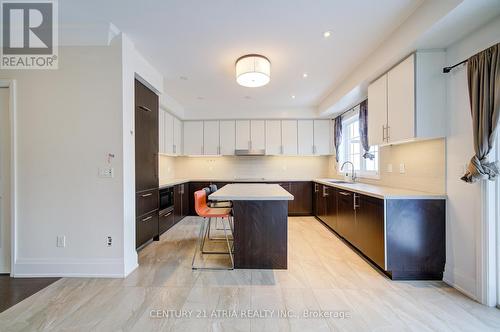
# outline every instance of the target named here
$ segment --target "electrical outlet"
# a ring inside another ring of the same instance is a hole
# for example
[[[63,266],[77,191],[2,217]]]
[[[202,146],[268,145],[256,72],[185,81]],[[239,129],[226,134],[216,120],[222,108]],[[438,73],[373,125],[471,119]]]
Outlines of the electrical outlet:
[[[64,248],[66,245],[66,239],[64,235],[59,235],[61,236],[57,236],[56,241],[56,246],[59,247]]]
[[[393,172],[393,168],[392,164],[387,164],[387,171],[388,173],[392,173]]]
[[[400,168],[399,170],[400,174],[404,174],[405,172],[405,165],[404,163],[400,163]]]
[[[99,169],[98,173],[100,178],[113,178],[114,176],[114,169],[111,167],[106,167],[104,168],[99,168]]]
[[[111,236],[107,236],[107,238],[106,243],[108,247],[111,247],[112,245],[112,238]]]

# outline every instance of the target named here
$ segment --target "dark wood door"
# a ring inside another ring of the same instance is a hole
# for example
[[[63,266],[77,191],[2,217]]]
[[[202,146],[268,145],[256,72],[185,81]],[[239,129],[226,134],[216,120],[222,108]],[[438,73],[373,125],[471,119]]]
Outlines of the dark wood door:
[[[321,184],[320,183],[318,187],[319,191],[319,195],[317,205],[318,203],[318,218],[322,221],[326,223],[327,219],[327,215],[326,211],[327,205],[326,207],[328,194],[327,191],[327,186]]]
[[[169,229],[175,224],[174,219],[174,212],[175,211],[172,210],[168,211],[161,211],[159,217],[159,222],[158,220],[159,226],[159,235],[163,234],[163,233]]]
[[[189,215],[189,192],[188,187],[189,189],[189,183],[185,183],[181,185],[182,195],[182,204],[181,219],[188,215]]]
[[[384,269],[384,204],[383,200],[363,195],[359,195],[359,198],[356,198],[356,208],[357,238],[356,245],[363,253],[380,267]]]
[[[313,183],[313,215],[319,218],[320,213],[319,209],[321,193],[320,188],[320,184],[316,183]]]
[[[294,200],[289,202],[289,215],[301,216],[306,215],[312,215],[313,211],[313,189],[312,182],[289,182],[289,192],[294,196]]]
[[[174,209],[173,216],[174,224],[178,222],[182,219],[182,185],[175,185],[174,188]]]
[[[355,224],[355,214],[353,198],[353,193],[349,191],[341,190],[338,191],[337,216],[337,232],[344,238],[351,243],[355,242],[356,229]]]
[[[140,247],[146,243],[158,234],[158,212],[157,210],[150,213],[140,217],[136,219],[136,248]]]
[[[333,187],[328,186],[324,186],[327,195],[325,205],[325,223],[333,230],[337,231],[337,189]]]
[[[159,149],[158,128],[158,119],[159,105],[158,96],[137,80],[135,82],[135,162],[136,192],[156,188],[158,188],[158,153]]]

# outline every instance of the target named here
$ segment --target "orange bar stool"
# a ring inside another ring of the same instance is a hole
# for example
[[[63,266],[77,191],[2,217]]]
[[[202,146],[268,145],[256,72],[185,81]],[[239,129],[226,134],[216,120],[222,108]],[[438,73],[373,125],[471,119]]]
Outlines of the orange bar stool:
[[[227,219],[229,224],[231,223],[231,208],[212,208],[207,206],[207,196],[206,191],[202,189],[195,192],[194,195],[195,210],[198,216],[203,217],[203,221],[200,230],[198,244],[195,249],[192,261],[192,269],[213,269],[211,270],[227,269],[231,270],[234,269],[234,260],[232,251],[232,247],[230,243],[229,233],[232,233],[231,229],[226,229],[224,219]],[[205,240],[208,235],[208,227],[210,226],[211,218],[221,218],[224,228],[223,228],[228,251],[226,252],[204,251]],[[231,267],[227,268],[213,267],[197,267],[194,265],[196,256],[198,251],[198,246],[201,254],[229,254],[231,262]]]

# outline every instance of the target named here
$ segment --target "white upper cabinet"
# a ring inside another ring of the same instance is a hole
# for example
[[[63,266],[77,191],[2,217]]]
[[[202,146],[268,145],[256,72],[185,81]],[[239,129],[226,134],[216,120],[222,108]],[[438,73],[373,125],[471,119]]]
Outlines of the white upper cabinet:
[[[237,120],[235,123],[236,128],[235,129],[236,136],[235,141],[235,148],[238,150],[244,150],[249,149],[251,148],[250,143],[250,121],[248,120]]]
[[[385,137],[387,122],[387,73],[368,86],[368,140],[370,145],[380,145],[385,143]]]
[[[178,118],[174,117],[173,122],[173,154],[176,155],[181,155],[182,153],[182,123]]]
[[[257,149],[264,150],[266,147],[266,140],[265,121],[263,120],[251,120],[250,125],[250,148],[253,149]]]
[[[265,136],[266,138],[266,155],[279,155],[283,154],[282,137],[282,126],[280,120],[267,120],[265,124],[266,132]]]
[[[387,127],[385,135],[388,142],[396,142],[411,139],[415,137],[415,88],[414,84],[415,80],[414,72],[414,56],[412,55],[388,72],[387,77]]]
[[[446,136],[445,127],[445,82],[442,70],[445,60],[443,51],[419,52],[411,55],[393,68],[388,73],[369,85],[368,92],[368,133],[370,145],[391,144],[400,143],[417,139],[422,139],[442,137]]]
[[[235,149],[235,121],[228,120],[224,120],[219,122],[220,144],[220,149],[219,154],[224,155],[234,155]]]
[[[314,120],[313,127],[314,133],[314,142],[313,153],[319,155],[327,155],[331,154],[331,150],[330,137],[331,139],[330,130],[331,126],[330,125],[331,120],[328,119],[324,120]]]
[[[204,155],[219,155],[219,121],[204,121],[203,138],[203,147]]]
[[[282,155],[297,155],[298,153],[297,124],[297,120],[282,120],[281,123],[282,145]]]
[[[314,125],[313,120],[298,120],[298,155],[314,155]]]
[[[204,127],[203,125],[203,121],[185,121],[184,124],[183,136],[184,148],[184,155],[204,155],[203,146],[204,133],[203,131]]]
[[[165,113],[165,153],[171,155],[174,153],[173,147],[174,143],[173,141],[174,137],[173,128],[174,130],[174,118],[170,113],[166,112]]]

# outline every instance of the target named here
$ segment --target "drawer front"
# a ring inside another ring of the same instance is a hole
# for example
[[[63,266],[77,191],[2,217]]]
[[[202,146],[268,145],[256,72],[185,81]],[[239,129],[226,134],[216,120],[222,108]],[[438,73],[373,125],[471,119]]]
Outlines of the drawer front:
[[[170,211],[166,212],[160,212],[158,225],[159,231],[159,235],[160,235],[169,229],[174,225],[174,211],[172,210]]]
[[[149,214],[140,217],[136,219],[136,249],[142,245],[154,237],[158,232],[158,214],[157,209]]]
[[[148,191],[144,191],[136,194],[136,218],[150,212],[158,209],[159,205],[159,189],[153,189]]]

